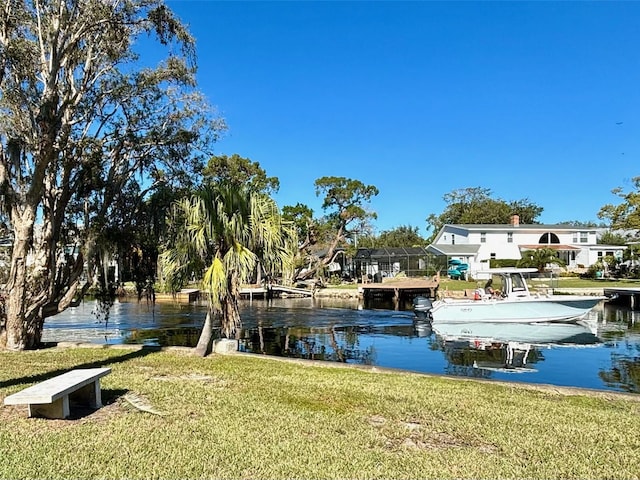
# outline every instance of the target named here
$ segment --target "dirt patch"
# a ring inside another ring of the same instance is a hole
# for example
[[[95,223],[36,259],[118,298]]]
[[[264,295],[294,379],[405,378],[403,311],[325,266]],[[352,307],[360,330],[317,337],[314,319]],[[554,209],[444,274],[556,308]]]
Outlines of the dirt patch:
[[[370,424],[377,429],[383,440],[385,448],[392,450],[437,450],[468,447],[477,449],[481,452],[489,454],[497,452],[498,448],[494,445],[454,435],[455,434],[439,431],[435,431],[428,426],[423,425],[417,420],[402,422],[392,422],[381,416],[375,415],[367,419]]]
[[[183,380],[192,381],[209,382],[213,382],[220,381],[209,375],[197,374],[187,374],[185,375],[161,375],[152,377],[152,380],[167,381],[174,381]]]

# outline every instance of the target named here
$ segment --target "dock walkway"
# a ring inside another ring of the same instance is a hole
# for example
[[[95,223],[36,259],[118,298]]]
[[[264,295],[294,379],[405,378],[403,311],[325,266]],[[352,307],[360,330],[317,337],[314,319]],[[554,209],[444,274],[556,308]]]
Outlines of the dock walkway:
[[[627,302],[632,310],[640,310],[640,287],[606,287],[602,289],[605,296],[611,298],[621,302]]]
[[[251,300],[254,296],[259,297],[272,297],[275,293],[282,295],[306,296],[310,297],[314,295],[314,291],[309,289],[284,286],[281,285],[272,284],[265,286],[254,285],[252,286],[246,286],[240,289],[240,295],[248,295]]]
[[[435,299],[437,295],[437,291],[440,283],[436,280],[413,278],[407,278],[405,279],[396,279],[381,283],[368,283],[359,285],[359,289],[363,291],[363,297],[365,304],[375,296],[392,296],[394,303],[397,305],[402,301],[415,298],[413,297],[420,295]]]
[[[420,278],[406,278],[402,279],[395,279],[380,283],[370,283],[358,284],[358,290],[351,290],[348,292],[350,297],[362,295],[365,302],[374,297],[392,297],[396,303],[402,300],[411,299],[417,295],[422,295],[431,298],[436,298],[439,282],[435,280],[424,279]],[[320,296],[332,296],[326,294],[327,290],[331,293],[332,289],[314,289],[290,287],[276,284],[271,284],[266,286],[254,285],[247,285],[240,289],[240,293],[244,296],[248,296],[251,300],[255,297],[271,297],[275,295],[285,296],[289,295],[294,296],[302,296],[313,297],[317,294]]]
[[[199,299],[200,293],[200,289],[182,289],[181,291],[173,293],[153,293],[153,298],[146,297],[149,302],[151,300],[156,301],[172,301],[185,302],[190,303]]]

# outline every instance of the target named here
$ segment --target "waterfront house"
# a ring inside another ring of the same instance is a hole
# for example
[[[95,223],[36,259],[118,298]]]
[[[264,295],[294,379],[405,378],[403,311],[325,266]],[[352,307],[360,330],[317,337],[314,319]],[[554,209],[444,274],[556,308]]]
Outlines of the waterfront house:
[[[446,224],[438,233],[433,242],[427,249],[430,253],[441,256],[446,256],[448,260],[456,259],[468,264],[470,274],[488,268],[490,259],[520,259],[525,251],[542,248],[550,248],[556,251],[559,258],[563,260],[568,270],[579,271],[590,266],[609,255],[620,258],[626,246],[598,244],[598,239],[607,229],[592,227],[579,227],[571,225],[520,224],[518,215],[513,215],[509,224]]]

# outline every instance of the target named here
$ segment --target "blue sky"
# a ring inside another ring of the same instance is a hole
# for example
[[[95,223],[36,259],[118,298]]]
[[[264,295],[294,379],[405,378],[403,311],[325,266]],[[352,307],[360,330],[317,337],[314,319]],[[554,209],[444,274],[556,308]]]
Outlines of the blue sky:
[[[309,2],[305,1],[263,2],[168,0],[169,5],[197,39],[199,87],[228,121],[229,131],[216,147],[216,154],[238,154],[260,163],[270,176],[279,177],[281,188],[275,197],[280,206],[306,203],[320,216],[321,199],[315,196],[314,181],[322,176],[344,176],[377,186],[380,192],[370,206],[379,215],[374,224],[377,233],[403,225],[415,226],[426,236],[426,216],[444,210],[443,195],[455,189],[474,187],[491,188],[494,197],[508,201],[526,198],[544,208],[540,221],[547,224],[570,220],[595,221],[601,205],[618,202],[610,190],[616,187],[630,188],[630,178],[638,176],[640,91],[640,2]]]

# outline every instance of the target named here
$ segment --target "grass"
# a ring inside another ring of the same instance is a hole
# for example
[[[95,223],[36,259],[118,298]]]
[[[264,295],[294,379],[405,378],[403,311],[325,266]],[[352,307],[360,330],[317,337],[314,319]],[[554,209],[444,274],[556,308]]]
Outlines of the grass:
[[[102,380],[104,408],[69,420],[27,419],[25,407],[0,407],[0,478],[449,478],[640,478],[640,402],[621,395],[578,393],[496,383],[376,371],[241,355],[198,358],[181,352],[83,348],[0,354],[0,399],[60,371],[83,366],[110,366],[113,372]],[[149,414],[134,407],[126,399],[133,395],[164,415]]]
[[[632,279],[602,279],[598,280],[594,279],[584,279],[577,277],[559,277],[552,280],[548,278],[540,279],[533,279],[526,280],[530,287],[534,287],[539,284],[544,284],[548,286],[553,286],[554,289],[569,288],[593,288],[616,287],[640,287],[640,280]],[[446,289],[454,291],[477,288],[479,282],[475,281],[452,280],[448,278],[441,278],[440,287],[441,291]],[[484,280],[479,283],[484,285]]]
[[[533,287],[539,284],[544,284],[548,286],[553,286],[554,289],[569,288],[592,288],[615,287],[640,287],[640,280],[636,279],[585,279],[577,277],[559,277],[551,280],[547,278],[528,280],[529,285]],[[455,291],[462,291],[466,289],[473,289],[477,288],[478,284],[484,285],[484,281],[474,281],[452,280],[445,277],[441,277],[440,284],[440,291],[448,290]],[[329,289],[357,289],[359,285],[355,284],[351,284],[331,285],[325,286]]]
[[[330,289],[351,290],[355,290],[359,288],[359,285],[355,283],[344,283],[342,284],[326,284],[325,288]]]
[[[636,279],[583,279],[576,277],[562,277],[553,279],[553,286],[557,283],[559,287],[572,288],[594,288],[617,287],[640,287],[640,280]],[[548,279],[545,283],[549,284]]]

